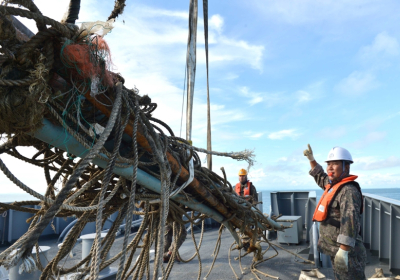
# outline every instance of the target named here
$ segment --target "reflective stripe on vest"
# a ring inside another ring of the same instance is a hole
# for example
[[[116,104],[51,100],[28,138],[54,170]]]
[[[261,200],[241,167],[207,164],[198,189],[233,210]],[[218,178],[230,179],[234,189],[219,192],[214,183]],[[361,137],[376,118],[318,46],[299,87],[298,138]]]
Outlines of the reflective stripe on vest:
[[[248,180],[247,185],[244,189],[243,187],[243,196],[250,195],[250,188],[251,182],[249,181]],[[240,196],[241,183],[237,183],[235,187],[235,189],[236,193]]]
[[[329,184],[325,186],[325,190],[318,203],[313,216],[313,221],[317,221],[321,222],[326,220],[328,216],[328,209],[332,200],[336,197],[336,193],[340,191],[342,185],[343,185],[352,181],[353,181],[358,178],[358,176],[350,175],[350,176],[343,179],[332,187],[331,186],[330,184]]]

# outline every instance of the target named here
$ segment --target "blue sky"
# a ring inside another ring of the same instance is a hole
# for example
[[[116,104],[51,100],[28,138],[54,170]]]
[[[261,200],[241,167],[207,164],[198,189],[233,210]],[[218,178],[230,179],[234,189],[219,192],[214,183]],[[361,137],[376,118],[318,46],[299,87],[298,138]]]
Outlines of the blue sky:
[[[213,150],[224,152],[254,149],[257,163],[251,168],[249,177],[259,189],[316,189],[315,183],[308,174],[309,164],[302,152],[310,142],[318,162],[323,163],[328,152],[334,146],[346,147],[353,156],[352,173],[358,175],[361,188],[398,187],[400,182],[399,132],[400,102],[398,91],[400,87],[400,32],[398,25],[400,2],[388,0],[316,1],[262,0],[232,1],[209,1],[209,29],[210,83]],[[148,94],[159,105],[154,115],[170,125],[178,136],[180,131],[182,98],[186,50],[189,1],[128,1],[124,14],[118,18],[114,28],[105,38],[110,46],[115,71],[122,74],[128,87],[136,86],[142,94]],[[193,124],[193,140],[195,146],[206,148],[206,81],[202,8],[199,2],[197,70]],[[113,1],[83,1],[79,22],[105,20],[113,7]],[[245,163],[223,158],[214,157],[213,170],[220,174],[220,167],[224,165],[231,183],[236,183],[238,169],[247,167]],[[59,21],[69,1],[36,1],[43,14]],[[35,189],[44,191],[45,183],[31,167],[19,176]],[[5,156],[1,156],[11,169],[20,164]],[[3,174],[0,178],[2,185],[9,184]],[[33,29],[32,22],[23,21]]]

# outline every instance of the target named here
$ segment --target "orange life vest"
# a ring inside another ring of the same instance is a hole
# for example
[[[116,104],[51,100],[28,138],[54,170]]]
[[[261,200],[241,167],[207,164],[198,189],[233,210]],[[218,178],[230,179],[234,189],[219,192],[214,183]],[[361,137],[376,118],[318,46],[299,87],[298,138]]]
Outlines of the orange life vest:
[[[321,222],[326,220],[328,217],[328,213],[330,204],[332,203],[336,196],[340,191],[343,185],[347,183],[351,182],[358,178],[358,176],[352,175],[350,175],[350,176],[343,179],[339,182],[333,186],[329,184],[325,186],[325,190],[318,203],[313,216],[313,221],[317,221]],[[361,191],[357,182],[354,182],[358,188],[359,191],[362,192]],[[363,209],[363,205],[361,205],[360,213],[362,213]]]
[[[251,182],[249,181],[248,180],[247,185],[244,189],[243,187],[243,196],[250,195],[250,190]],[[240,182],[239,184],[238,182],[235,187],[236,194],[237,193],[240,197],[241,186]]]

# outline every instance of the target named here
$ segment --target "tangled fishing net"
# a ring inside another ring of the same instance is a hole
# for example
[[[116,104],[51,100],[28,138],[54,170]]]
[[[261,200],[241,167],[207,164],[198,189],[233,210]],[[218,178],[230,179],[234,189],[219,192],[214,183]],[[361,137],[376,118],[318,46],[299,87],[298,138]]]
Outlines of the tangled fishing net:
[[[0,129],[4,142],[0,147],[0,154],[5,153],[44,169],[47,186],[46,195],[41,195],[14,176],[0,158],[0,168],[13,183],[39,200],[9,203],[0,203],[0,213],[9,209],[33,213],[28,230],[20,239],[0,254],[0,264],[8,268],[14,266],[22,259],[21,271],[31,271],[37,268],[42,271],[41,279],[53,279],[74,272],[76,279],[97,279],[100,271],[114,263],[118,263],[117,279],[142,279],[143,275],[167,278],[179,253],[175,250],[169,264],[164,268],[162,259],[165,227],[165,223],[182,224],[189,222],[193,225],[196,220],[204,221],[208,216],[194,207],[200,203],[211,209],[213,218],[222,223],[220,231],[226,226],[235,238],[234,248],[242,248],[239,235],[246,235],[250,243],[247,253],[254,252],[253,273],[258,265],[264,261],[260,243],[268,242],[265,235],[267,229],[284,229],[245,200],[236,195],[230,183],[224,178],[203,167],[196,151],[243,160],[252,165],[254,154],[248,150],[238,153],[219,153],[193,147],[186,140],[176,137],[168,125],[151,115],[157,106],[148,96],[140,96],[138,90],[125,88],[123,77],[111,71],[110,51],[104,39],[88,30],[83,33],[75,26],[67,23],[63,24],[43,16],[31,0],[10,0],[0,7],[1,70],[0,79]],[[55,217],[68,217],[75,216],[77,221],[65,239],[57,255],[44,267],[32,257],[32,248],[38,247],[38,238]],[[89,255],[73,267],[67,268],[59,264],[70,252],[88,222],[96,222],[96,238]],[[13,26],[11,14],[36,20],[39,32],[31,38],[26,37]],[[126,220],[122,251],[110,259],[106,257],[124,220]],[[128,242],[133,214],[143,216],[142,224],[132,241]],[[101,230],[108,217],[115,212],[117,216],[104,239],[100,238]],[[18,152],[18,146],[28,146],[37,150],[34,156],[27,157]],[[115,19],[123,10],[125,1],[116,1],[116,6],[109,19]],[[152,189],[142,181],[143,174],[151,175],[159,189]],[[152,246],[156,253],[153,271],[150,271],[149,256]],[[133,262],[133,256],[139,247],[141,261]],[[52,140],[50,135],[52,130],[59,132]],[[56,183],[60,179],[63,186],[56,190]],[[61,136],[62,143],[51,142]],[[80,146],[81,150],[71,150],[73,146]],[[35,205],[40,207],[31,208],[27,205]],[[18,4],[20,8],[9,5]]]

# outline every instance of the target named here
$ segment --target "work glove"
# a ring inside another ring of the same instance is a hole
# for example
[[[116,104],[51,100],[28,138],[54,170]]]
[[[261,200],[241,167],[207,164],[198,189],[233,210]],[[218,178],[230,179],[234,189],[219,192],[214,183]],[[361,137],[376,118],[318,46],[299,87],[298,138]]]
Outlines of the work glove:
[[[315,160],[313,156],[313,154],[310,144],[308,144],[308,149],[304,150],[303,154],[308,158],[310,162]]]
[[[335,256],[334,262],[335,270],[339,271],[343,271],[347,272],[348,270],[348,251],[343,250],[340,247],[336,255]]]

